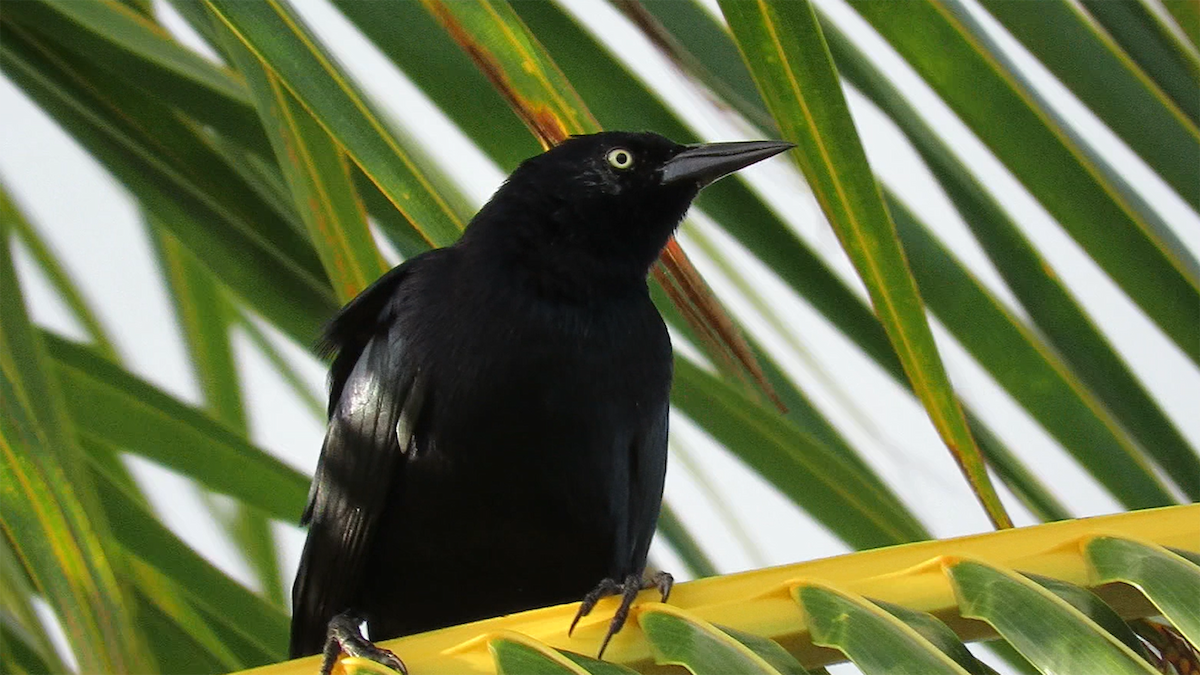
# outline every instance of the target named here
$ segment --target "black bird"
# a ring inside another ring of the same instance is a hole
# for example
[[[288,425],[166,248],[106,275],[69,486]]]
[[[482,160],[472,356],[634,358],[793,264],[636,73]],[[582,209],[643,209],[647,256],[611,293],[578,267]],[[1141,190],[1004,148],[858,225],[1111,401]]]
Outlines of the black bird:
[[[766,141],[682,146],[653,133],[608,132],[579,136],[522,163],[476,216],[456,245],[424,253],[393,269],[347,305],[328,327],[323,344],[333,354],[328,430],[304,515],[309,531],[293,590],[292,657],[324,652],[326,674],[341,650],[402,668],[393,655],[361,639],[358,629],[365,619],[372,639],[385,639],[583,598],[582,616],[604,595],[624,595],[605,642],[620,629],[639,589],[661,502],[667,458],[668,399],[672,375],[672,350],[664,323],[648,296],[647,273],[702,186],[792,146]],[[653,581],[666,597],[671,578],[662,574]]]

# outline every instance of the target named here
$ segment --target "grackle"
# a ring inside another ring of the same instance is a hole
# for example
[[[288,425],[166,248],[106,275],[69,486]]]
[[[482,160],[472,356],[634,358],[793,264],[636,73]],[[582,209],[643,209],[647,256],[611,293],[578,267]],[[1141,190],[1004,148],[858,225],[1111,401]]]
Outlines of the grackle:
[[[669,574],[643,581],[647,554],[659,511],[665,476],[672,351],[666,328],[648,294],[647,273],[700,189],[718,178],[790,148],[790,143],[763,141],[684,146],[652,133],[607,132],[575,137],[521,164],[472,221],[456,245],[424,253],[391,270],[347,305],[328,327],[323,342],[333,358],[327,434],[302,521],[310,527],[293,590],[292,657],[324,652],[323,672],[328,674],[341,650],[402,669],[397,658],[359,635],[364,620],[373,639],[390,638],[583,598],[577,621],[605,595],[623,596],[603,644],[619,631],[639,590],[656,585],[665,600],[670,588]]]

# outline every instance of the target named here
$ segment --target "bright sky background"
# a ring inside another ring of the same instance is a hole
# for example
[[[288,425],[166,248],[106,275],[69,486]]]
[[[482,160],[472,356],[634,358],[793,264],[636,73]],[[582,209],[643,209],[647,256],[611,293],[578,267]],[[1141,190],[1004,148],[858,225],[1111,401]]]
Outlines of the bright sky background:
[[[184,400],[199,404],[200,396],[148,242],[128,194],[11,83],[0,78],[0,175],[28,216],[72,272],[135,372]],[[987,521],[919,406],[761,265],[696,212],[681,237],[698,266],[735,312],[779,357],[780,361],[939,538],[988,531]],[[838,0],[818,2],[873,55],[1008,208],[1119,348],[1194,446],[1200,446],[1200,374],[1091,261],[909,69]],[[837,555],[847,548],[678,414],[672,418],[673,453],[666,496],[724,572]],[[296,0],[299,11],[386,112],[423,143],[476,204],[483,204],[504,175],[336,12],[320,0]],[[1123,510],[938,327],[934,326],[955,386],[1077,516]],[[851,90],[849,98],[874,167],[1001,298],[1015,308],[1012,296],[907,143],[866,100]],[[684,115],[690,126],[709,140],[734,140],[761,136],[714,107],[605,2],[570,0],[563,3],[624,58],[627,66]],[[255,441],[303,471],[313,471],[323,435],[323,422],[310,416],[243,335],[236,340]],[[997,35],[1037,87],[1118,168],[1175,229],[1194,255],[1200,252],[1200,219],[1015,42]],[[169,525],[222,568],[253,587],[250,574],[186,480],[144,461],[131,461]],[[854,274],[794,166],[779,158],[744,172],[795,229],[849,280]],[[691,243],[697,230],[709,236],[742,267],[790,335],[782,337]],[[17,268],[35,321],[70,336],[83,336],[21,248]],[[324,397],[324,367],[280,338],[314,390]],[[280,523],[288,585],[304,539],[301,529]],[[669,571],[684,569],[667,548],[656,544],[651,557]],[[1034,521],[1007,493],[1005,501],[1020,525]]]

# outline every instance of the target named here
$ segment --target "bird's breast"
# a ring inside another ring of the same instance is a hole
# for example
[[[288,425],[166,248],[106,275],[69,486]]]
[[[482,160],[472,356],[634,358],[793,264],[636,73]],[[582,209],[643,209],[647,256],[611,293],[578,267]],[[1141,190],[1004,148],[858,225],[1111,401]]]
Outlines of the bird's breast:
[[[473,284],[470,289],[423,295],[438,302],[410,307],[404,318],[412,354],[427,385],[414,451],[397,469],[373,564],[380,570],[408,569],[414,582],[398,585],[385,596],[365,599],[379,607],[417,607],[437,613],[443,587],[453,584],[481,601],[476,614],[432,616],[427,624],[385,626],[400,632],[579,598],[602,577],[628,573],[632,461],[636,438],[662,420],[670,388],[671,351],[664,325],[647,297],[601,306],[564,305]]]
[[[439,331],[430,331],[416,344],[435,390],[429,392],[431,409],[425,431],[430,469],[455,476],[472,475],[487,483],[520,485],[519,491],[505,496],[520,501],[559,500],[566,507],[594,510],[579,517],[599,517],[623,507],[631,443],[660,415],[670,393],[671,351],[666,329],[648,297],[633,296],[617,302],[581,305],[548,302],[514,293],[482,293],[460,297],[460,304]]]

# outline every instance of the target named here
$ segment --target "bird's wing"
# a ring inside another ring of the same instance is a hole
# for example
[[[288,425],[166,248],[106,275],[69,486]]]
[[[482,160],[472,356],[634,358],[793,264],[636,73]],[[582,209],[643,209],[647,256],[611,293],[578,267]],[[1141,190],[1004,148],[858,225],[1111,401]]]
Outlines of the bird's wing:
[[[327,414],[332,417],[344,386],[365,348],[389,323],[396,321],[395,310],[397,296],[404,281],[411,276],[415,269],[426,264],[433,256],[433,251],[416,257],[388,271],[361,293],[350,301],[327,326],[316,348],[322,356],[334,358],[330,371],[330,396]]]
[[[425,386],[409,354],[396,307],[401,284],[410,271],[413,261],[392,271],[348,305],[328,329],[326,340],[338,354],[331,371],[331,398],[328,429],[302,522],[311,525],[293,589],[292,656],[319,653],[324,643],[327,623],[332,616],[351,608],[379,516],[383,513],[396,470],[412,440],[413,428],[424,400]]]
[[[669,405],[664,401],[651,418],[646,428],[634,438],[631,460],[629,540],[631,544],[631,555],[625,574],[642,572],[644,567],[660,510],[666,470],[668,447],[668,423]]]

